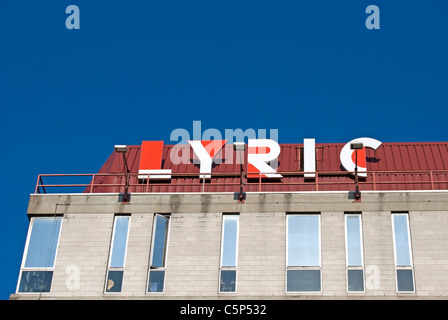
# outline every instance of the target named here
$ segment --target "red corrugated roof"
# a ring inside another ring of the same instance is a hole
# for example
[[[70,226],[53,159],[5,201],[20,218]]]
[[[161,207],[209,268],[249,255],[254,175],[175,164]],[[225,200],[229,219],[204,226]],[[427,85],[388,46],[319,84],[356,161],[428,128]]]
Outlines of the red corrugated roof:
[[[367,178],[360,179],[360,190],[448,190],[448,142],[426,142],[424,143],[384,143],[376,150],[366,148],[366,158],[368,174]],[[305,180],[303,176],[302,153],[303,144],[280,144],[281,152],[278,160],[279,166],[277,172],[283,175],[283,179],[263,179],[260,184],[258,179],[247,180],[244,188],[245,192],[256,191],[327,191],[354,190],[354,178],[341,167],[340,154],[342,147],[346,144],[339,143],[323,144],[316,143],[316,161],[317,179]],[[129,192],[238,192],[240,183],[240,165],[236,163],[236,156],[231,145],[226,145],[221,152],[223,160],[230,151],[233,159],[232,164],[225,162],[218,164],[213,164],[212,177],[202,186],[199,176],[199,165],[192,162],[194,151],[190,150],[190,163],[172,164],[170,157],[171,149],[181,147],[172,145],[165,145],[163,149],[162,162],[162,169],[172,169],[172,178],[168,181],[138,181],[137,174],[139,169],[140,153],[140,146],[129,146],[126,156],[131,175]],[[124,166],[122,155],[113,152],[98,173],[124,173]],[[116,176],[104,177],[99,176],[94,179],[94,184],[118,184],[123,183],[123,177]],[[107,187],[95,186],[92,192],[120,192],[119,187]],[[247,171],[247,151],[245,151],[243,169]]]

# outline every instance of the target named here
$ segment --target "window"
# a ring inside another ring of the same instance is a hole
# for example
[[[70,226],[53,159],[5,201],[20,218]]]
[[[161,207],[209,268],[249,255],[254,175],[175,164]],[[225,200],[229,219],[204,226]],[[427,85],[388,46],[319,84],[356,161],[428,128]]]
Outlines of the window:
[[[166,262],[169,222],[170,216],[166,215],[156,214],[154,218],[153,235],[150,262],[150,268],[148,276],[148,285],[147,292],[163,292],[164,288],[165,272]]]
[[[238,243],[238,224],[239,216],[236,214],[224,214],[223,217],[222,238],[221,255],[220,281],[219,292],[223,293],[228,292],[236,292],[236,275]]]
[[[109,259],[109,264],[108,268],[106,285],[105,292],[121,292],[122,286],[124,268],[125,264],[125,260],[129,228],[130,216],[115,216],[113,232],[110,252]]]
[[[345,214],[345,231],[346,253],[347,279],[347,288],[348,292],[364,292],[363,246],[362,237],[362,229],[361,214],[347,213],[349,214]]]
[[[320,230],[320,214],[287,214],[287,292],[321,292],[321,275]]]
[[[397,292],[414,292],[414,280],[412,260],[412,254],[410,238],[409,221],[407,213],[392,213],[392,221],[393,233],[394,249],[396,272]]]
[[[53,272],[58,245],[62,218],[60,217],[48,217],[40,218],[36,217],[31,219],[30,224],[21,271],[21,275],[17,291],[30,293],[37,292],[49,292],[51,287]]]

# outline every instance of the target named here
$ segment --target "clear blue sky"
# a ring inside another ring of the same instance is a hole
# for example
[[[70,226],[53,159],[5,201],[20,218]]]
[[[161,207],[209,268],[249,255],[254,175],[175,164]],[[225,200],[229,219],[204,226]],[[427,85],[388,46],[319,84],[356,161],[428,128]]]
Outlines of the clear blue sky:
[[[31,1],[1,0],[0,5],[0,123],[2,197],[0,299],[6,299],[15,291],[28,227],[27,204],[39,173],[92,173],[97,171],[111,153],[115,144],[140,144],[142,140],[169,140],[171,131],[177,128],[192,130],[193,120],[201,120],[203,129],[278,129],[280,143],[299,142],[308,137],[316,138],[316,143],[345,142],[365,135],[386,142],[427,141],[447,141],[448,91],[448,2],[444,0],[403,0],[301,1],[245,0],[87,1],[83,0]],[[380,30],[367,30],[365,8],[372,3],[380,8]],[[68,30],[65,25],[67,5],[76,4],[80,10],[80,30]]]

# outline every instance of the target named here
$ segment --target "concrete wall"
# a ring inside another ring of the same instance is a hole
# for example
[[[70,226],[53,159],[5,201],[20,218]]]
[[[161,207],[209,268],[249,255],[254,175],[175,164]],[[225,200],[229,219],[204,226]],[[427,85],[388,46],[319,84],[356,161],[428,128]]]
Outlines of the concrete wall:
[[[313,299],[326,298],[448,298],[448,211],[447,192],[415,192],[363,193],[362,203],[353,202],[348,193],[332,193],[248,194],[246,202],[242,204],[233,199],[233,194],[133,194],[130,204],[121,204],[116,194],[100,195],[31,195],[28,211],[28,216],[62,214],[63,220],[51,291],[43,294],[12,294],[11,299],[31,298],[52,299],[67,298],[88,299],[129,298],[169,299],[201,298],[270,298],[291,299],[308,297],[298,294],[286,293],[286,213],[291,212],[321,212],[322,292],[307,295]],[[396,293],[394,254],[391,215],[391,211],[409,211],[416,293]],[[344,214],[348,211],[362,211],[362,218],[366,289],[365,293],[347,293],[345,257],[345,241]],[[114,214],[131,213],[131,218],[122,293],[104,293]],[[222,222],[223,213],[240,213],[239,224],[237,283],[237,293],[219,293],[219,280]],[[171,213],[164,293],[146,293],[154,213]]]

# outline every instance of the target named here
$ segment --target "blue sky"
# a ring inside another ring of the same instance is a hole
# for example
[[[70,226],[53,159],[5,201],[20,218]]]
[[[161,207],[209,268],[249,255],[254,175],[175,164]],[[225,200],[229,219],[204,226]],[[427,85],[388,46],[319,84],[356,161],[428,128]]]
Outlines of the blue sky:
[[[0,5],[0,125],[3,208],[0,241],[2,254],[0,299],[6,299],[15,291],[28,226],[27,205],[39,173],[95,173],[112,152],[114,144],[140,144],[142,140],[164,140],[168,145],[172,129],[184,128],[191,132],[194,119],[201,121],[203,130],[214,127],[224,133],[224,129],[278,129],[279,143],[298,143],[311,136],[317,143],[334,142],[342,143],[365,135],[386,142],[428,141],[447,141],[448,91],[448,23],[448,2],[444,0],[385,1],[381,0],[323,1],[210,0],[122,1],[20,1],[2,0]],[[74,4],[80,8],[80,30],[68,30],[65,25],[67,6]],[[367,5],[378,5],[380,12],[380,30],[368,30],[365,25]]]

